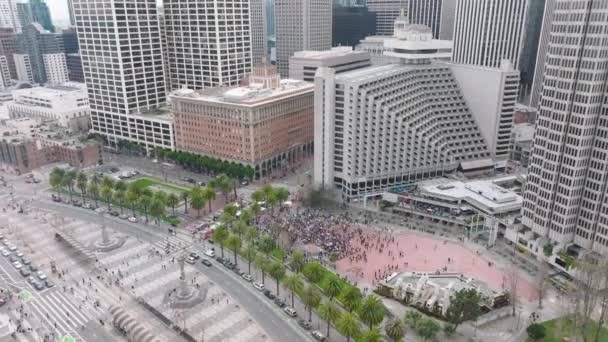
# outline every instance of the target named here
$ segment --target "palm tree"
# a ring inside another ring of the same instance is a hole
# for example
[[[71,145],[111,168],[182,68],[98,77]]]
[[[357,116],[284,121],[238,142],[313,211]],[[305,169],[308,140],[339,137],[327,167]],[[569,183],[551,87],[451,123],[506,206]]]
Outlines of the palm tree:
[[[164,205],[166,204],[167,198],[167,194],[163,191],[156,191],[158,192],[154,192],[152,198],[154,199],[158,199]]]
[[[175,208],[179,202],[179,198],[173,193],[171,193],[167,196],[166,205],[172,208],[172,215],[175,216]]]
[[[192,208],[197,210],[197,217],[200,217],[200,211],[204,206],[205,204],[204,199],[201,194],[197,193],[193,193],[192,195],[191,202],[191,206]]]
[[[213,231],[212,236],[213,240],[219,243],[220,245],[221,250],[221,254],[222,260],[224,257],[224,246],[228,237],[228,233],[225,227],[223,226],[219,226]]]
[[[251,211],[247,209],[242,209],[241,212],[239,219],[243,221],[246,224],[250,224],[251,218]]]
[[[406,332],[406,325],[403,319],[396,317],[391,320],[385,325],[385,331],[387,336],[391,338],[395,342],[399,342],[405,336]]]
[[[245,249],[243,253],[243,257],[248,261],[248,273],[251,274],[251,264],[255,259],[257,255],[257,251],[253,245],[249,244]]]
[[[292,253],[290,260],[288,264],[292,271],[297,272],[297,273],[301,272],[305,264],[304,255],[299,251],[297,250]]]
[[[406,323],[407,323],[411,326],[409,327],[415,328],[417,324],[417,323],[422,317],[422,316],[418,311],[414,310],[410,310],[405,313],[403,320],[405,324]]]
[[[208,204],[209,212],[213,211],[212,210],[212,199],[213,201],[216,197],[216,194],[214,189],[208,186],[202,191],[202,195],[205,200]]]
[[[286,277],[285,282],[285,286],[291,293],[291,307],[294,307],[294,294],[297,293],[301,292],[303,288],[303,284],[301,280],[297,274],[295,273],[291,273]]]
[[[259,234],[256,228],[252,227],[248,227],[245,233],[245,239],[250,245],[253,244],[254,241],[257,240]]]
[[[303,291],[302,296],[302,301],[306,308],[309,312],[309,317],[308,321],[310,322],[312,318],[312,309],[320,304],[321,298],[321,294],[317,288],[313,285],[309,284]]]
[[[90,183],[94,184],[99,185],[100,179],[98,175],[96,174],[94,174],[91,176]]]
[[[232,222],[234,219],[236,215],[237,210],[238,210],[235,205],[231,203],[227,203],[224,207],[222,216],[222,220],[230,227],[232,227]]]
[[[130,183],[129,183],[127,187],[128,192],[134,192],[138,197],[140,196],[142,192],[140,187],[134,182]]]
[[[132,215],[135,216],[135,207],[137,203],[138,199],[138,195],[136,192],[129,190],[126,195],[125,198],[125,203],[130,206],[132,211]]]
[[[352,312],[359,307],[361,303],[362,297],[361,293],[358,288],[349,286],[344,289],[342,295],[342,302],[349,312]]]
[[[143,209],[146,221],[147,224],[148,218],[148,210],[150,206],[152,201],[151,197],[141,194],[143,195],[139,197],[139,206]]]
[[[102,188],[105,187],[113,188],[114,182],[110,177],[106,176],[104,176],[102,180]]]
[[[72,201],[72,197],[74,184],[75,178],[72,172],[65,172],[63,176],[62,181],[62,185],[68,189],[70,198],[70,201]]]
[[[263,253],[268,256],[270,255],[273,250],[275,246],[273,239],[268,235],[266,234],[262,236],[258,242],[258,249]]]
[[[101,196],[105,199],[108,206],[108,210],[112,209],[111,208],[111,201],[113,193],[112,188],[104,185],[101,191]]]
[[[251,194],[251,198],[255,204],[256,203],[264,200],[266,196],[262,190],[263,189],[257,189]]]
[[[257,203],[259,202],[254,202],[250,207],[251,212],[254,216],[254,219],[257,224],[257,220],[258,214],[259,214],[261,210],[261,206]]]
[[[277,201],[278,201],[280,207],[289,197],[289,192],[283,187],[278,187],[273,190],[273,194]]]
[[[157,197],[152,199],[152,201],[150,205],[150,215],[154,217],[155,218],[155,222],[160,225],[160,217],[162,217],[164,213],[164,211],[165,205],[160,198]]]
[[[127,186],[125,182],[121,180],[119,180],[114,184],[114,188],[116,191],[121,190],[125,191],[127,188]]]
[[[61,188],[63,183],[63,179],[65,172],[63,169],[57,168],[53,168],[53,169],[50,174],[49,178],[49,182],[52,188],[56,191],[59,198],[61,198],[60,193]]]
[[[221,192],[223,193],[225,200],[226,204],[228,201],[228,195],[232,189],[232,184],[229,178],[224,174],[220,174],[216,179],[217,185]]]
[[[116,190],[114,193],[114,199],[119,203],[120,207],[121,214],[123,214],[123,208],[124,202],[126,195],[124,190]]]
[[[381,334],[377,327],[369,330],[364,334],[362,338],[362,342],[383,342],[383,339]]]
[[[275,213],[274,212],[274,207],[277,203],[277,199],[274,194],[275,193],[271,193],[267,196],[266,201],[268,205],[269,205],[271,210],[271,214]]]
[[[330,326],[331,322],[335,322],[341,315],[341,311],[337,305],[334,301],[325,301],[319,308],[319,317],[327,322],[327,332],[326,334],[329,339],[330,333]]]
[[[239,266],[238,265],[237,255],[242,245],[242,241],[239,236],[234,235],[230,235],[226,242],[227,247],[233,250],[234,254],[234,262],[235,266]]]
[[[152,190],[148,188],[143,188],[141,191],[140,197],[141,196],[145,196],[150,198],[151,200],[154,194]]]
[[[263,195],[265,200],[268,200],[268,197],[273,193],[273,189],[271,185],[269,184],[267,184],[262,187],[261,191]]]
[[[361,335],[361,327],[357,319],[352,313],[348,312],[344,312],[336,322],[336,328],[338,332],[347,338],[347,342],[350,342],[351,338]]]
[[[77,182],[77,187],[80,189],[82,197],[83,203],[86,203],[85,196],[87,188],[87,177],[85,173],[84,172],[80,172],[77,177],[76,184]]]
[[[95,206],[97,206],[98,205],[99,189],[97,184],[92,182],[90,183],[88,187],[88,193],[92,196],[95,201]]]
[[[234,223],[232,227],[232,231],[233,233],[238,235],[239,238],[242,238],[242,235],[247,231],[248,227],[246,223],[242,220],[240,219]]]
[[[334,298],[341,293],[342,289],[342,282],[336,275],[332,274],[325,279],[323,288],[324,292],[331,298],[329,299],[333,301]]]
[[[306,277],[310,282],[315,283],[316,283],[321,280],[321,279],[323,275],[323,269],[321,265],[316,261],[313,261],[304,266],[303,272]]]
[[[190,193],[187,191],[183,191],[180,195],[181,198],[184,202],[184,213],[187,214],[188,202],[189,197],[190,199]]]
[[[373,295],[370,295],[366,297],[361,306],[359,315],[363,322],[367,323],[370,330],[374,326],[379,324],[384,320],[385,307],[377,296]]]
[[[284,266],[280,263],[279,262],[275,262],[270,266],[269,271],[270,276],[275,279],[276,283],[276,296],[279,297],[279,283],[285,276],[285,270]]]
[[[264,284],[265,280],[265,273],[270,263],[270,259],[266,256],[258,253],[255,259],[254,260],[254,264],[262,273],[262,284]]]

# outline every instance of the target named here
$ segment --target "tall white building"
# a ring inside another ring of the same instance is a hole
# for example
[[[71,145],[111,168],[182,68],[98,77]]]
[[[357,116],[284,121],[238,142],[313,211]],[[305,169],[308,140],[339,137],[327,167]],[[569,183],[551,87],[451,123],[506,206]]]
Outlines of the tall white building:
[[[14,33],[21,33],[21,23],[19,19],[17,8],[17,0],[0,0],[0,28],[12,28]]]
[[[321,51],[330,49],[332,42],[332,0],[275,0],[275,19],[276,53],[277,70],[283,78],[287,78],[289,74],[289,59],[295,52],[305,50],[312,50]]]
[[[250,72],[252,63],[251,54],[251,32],[249,0],[165,0],[163,5],[164,11],[164,28],[166,36],[169,73],[171,80],[171,89],[178,89],[184,86],[193,89],[199,89],[221,85],[234,86]]]
[[[606,82],[608,78],[608,52],[606,24],[608,20],[608,0],[556,0],[545,62],[544,80],[536,132],[524,198],[522,223],[539,236],[558,244],[557,251],[572,242],[583,248],[608,255],[608,90]]]
[[[528,0],[458,0],[455,17],[454,36],[454,48],[452,62],[460,64],[470,64],[496,68],[500,66],[502,60],[507,59],[517,68],[520,58],[527,5]]]
[[[351,47],[343,46],[345,47],[335,47],[326,51],[297,51],[289,60],[289,79],[303,80],[309,82],[314,82],[316,71],[319,67],[326,67],[334,69],[338,73],[345,72],[369,66],[371,65],[370,54],[364,51],[353,51]]]
[[[341,192],[344,199],[377,194],[389,187],[404,184],[454,171],[460,163],[468,161],[487,160],[490,156],[484,139],[452,72],[447,64],[433,62],[423,50],[412,50],[402,53],[398,50],[389,52],[400,59],[400,63],[364,68],[338,74],[331,68],[318,68],[315,80],[315,130],[314,183],[317,188],[335,189]],[[395,21],[395,37],[407,37],[400,43],[411,49],[416,41],[424,45],[433,36],[429,29],[420,33],[418,25],[404,25],[405,19]]]
[[[56,53],[52,54],[42,54],[44,67],[48,84],[52,85],[57,84],[61,84],[69,81],[68,70],[66,61],[66,57],[65,53]]]
[[[155,0],[114,0],[102,1],[74,0],[73,4],[83,68],[88,91],[91,114],[92,131],[105,136],[109,144],[114,146],[121,140],[126,140],[141,144],[147,147],[157,147],[174,148],[172,124],[164,115],[157,115],[159,106],[164,105],[166,100],[163,67],[163,62],[158,20]]]
[[[31,65],[30,56],[26,54],[15,54],[13,55],[17,76],[17,80],[21,81],[30,82],[34,82],[33,75],[32,67]]]

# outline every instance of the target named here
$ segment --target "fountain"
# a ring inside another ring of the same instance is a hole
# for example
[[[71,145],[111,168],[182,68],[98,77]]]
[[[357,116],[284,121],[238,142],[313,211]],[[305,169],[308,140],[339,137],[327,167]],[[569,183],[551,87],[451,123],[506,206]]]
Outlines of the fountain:
[[[204,284],[198,288],[193,285],[189,285],[186,279],[185,262],[187,257],[186,254],[181,254],[177,259],[180,270],[179,284],[177,288],[169,291],[165,296],[164,302],[168,304],[172,308],[190,308],[204,301],[207,295],[208,285]]]
[[[97,251],[102,252],[108,252],[119,248],[123,246],[126,240],[126,237],[122,237],[111,235],[108,231],[102,216],[101,233],[101,241],[95,241],[94,245]]]

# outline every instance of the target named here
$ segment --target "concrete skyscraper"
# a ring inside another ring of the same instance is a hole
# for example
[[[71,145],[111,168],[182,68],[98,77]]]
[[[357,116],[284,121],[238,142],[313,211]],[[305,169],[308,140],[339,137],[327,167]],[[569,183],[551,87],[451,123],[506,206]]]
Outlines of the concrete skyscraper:
[[[32,71],[25,71],[29,75],[31,72],[32,78],[23,73],[19,78],[26,81],[31,80],[37,83],[41,83],[60,84],[68,81],[68,71],[65,56],[65,52],[62,35],[53,33],[46,30],[38,23],[34,23],[23,26],[22,31],[17,37],[17,54],[22,56],[15,59],[16,64],[21,64],[16,68],[23,71],[30,67]]]
[[[534,77],[528,103],[530,107],[537,108],[541,95],[544,76],[544,72],[547,50],[552,24],[553,13],[556,0],[545,0],[545,7],[543,13],[542,25],[538,45],[535,66]]]
[[[606,24],[608,20],[608,0],[556,0],[547,49],[544,74],[544,82],[539,109],[539,116],[524,197],[522,224],[540,237],[556,244],[554,251],[562,251],[572,242],[585,249],[608,255],[608,249],[608,145],[608,52]]]
[[[171,90],[185,86],[192,89],[201,89],[207,87],[235,85],[251,70],[251,32],[249,0],[165,0],[163,5],[164,11],[164,31],[166,35],[167,53],[169,72],[171,79]],[[226,13],[221,16],[217,13]]]
[[[332,40],[332,0],[275,0],[275,23],[277,68],[281,76],[285,78],[289,75],[289,67],[288,63],[289,59],[295,52],[305,50],[315,50],[320,51],[330,49]]]
[[[376,35],[382,35],[393,36],[393,26],[395,21],[400,14],[402,9],[407,9],[409,6],[409,0],[368,0],[367,3],[369,11],[376,13]]]
[[[30,0],[27,2],[19,3],[17,4],[18,10],[18,14],[21,26],[24,27],[30,24],[35,22],[40,24],[44,29],[50,32],[54,32],[55,30],[51,18],[50,11],[46,3],[42,0]]]
[[[434,39],[450,40],[452,39],[454,23],[454,19],[457,0],[409,0],[409,5],[408,10],[410,23],[423,25],[431,28]]]
[[[529,98],[531,91],[536,70],[535,66],[537,59],[537,55],[539,46],[539,42],[543,24],[544,10],[546,6],[546,0],[537,0],[535,1],[529,1],[524,30],[524,38],[522,44],[522,49],[520,57],[519,68],[521,72],[520,89],[520,102],[525,103],[529,102]]]
[[[249,0],[250,6],[249,13],[250,17],[251,37],[252,64],[257,65],[262,64],[264,60],[267,60],[268,51],[267,26],[266,28],[267,22],[266,0]]]
[[[21,32],[21,24],[19,19],[16,0],[0,0],[0,28],[8,28],[12,29],[16,33]]]
[[[160,32],[155,0],[114,0],[102,1],[74,0],[73,4],[85,80],[87,86],[91,111],[92,132],[104,135],[111,146],[116,146],[122,139],[139,143],[149,148],[154,147],[173,148],[174,142],[171,122],[162,115],[156,115],[158,107],[163,105],[166,100]],[[95,22],[89,19],[96,16]]]
[[[454,46],[452,61],[459,64],[469,64],[496,68],[500,66],[502,59],[508,59],[517,69],[520,58],[527,4],[528,0],[458,0],[456,8],[454,32],[453,38]]]

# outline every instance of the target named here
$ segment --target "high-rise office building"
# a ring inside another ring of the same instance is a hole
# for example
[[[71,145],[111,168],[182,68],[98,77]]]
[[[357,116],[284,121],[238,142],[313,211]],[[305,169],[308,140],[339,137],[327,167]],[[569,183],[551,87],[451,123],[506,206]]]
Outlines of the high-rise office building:
[[[458,0],[456,8],[453,42],[454,46],[452,61],[458,64],[467,64],[484,66],[496,68],[500,66],[503,59],[508,59],[517,69],[520,58],[524,29],[525,18],[528,0]]]
[[[18,9],[18,13],[21,26],[24,27],[32,23],[38,23],[46,30],[50,32],[54,32],[55,30],[52,21],[49,9],[46,3],[42,0],[29,0],[28,2],[18,3],[17,5]]]
[[[545,5],[543,13],[542,24],[537,50],[537,54],[535,64],[535,68],[531,91],[528,104],[533,108],[537,108],[540,100],[544,78],[544,72],[547,49],[552,24],[553,12],[555,8],[555,4],[556,0],[545,0]]]
[[[17,74],[14,60],[13,56],[16,52],[16,36],[12,28],[0,28],[0,56],[3,56],[6,61],[7,66],[10,74],[10,79],[17,79]]]
[[[92,131],[105,136],[110,146],[116,146],[119,141],[126,140],[141,144],[148,148],[158,147],[173,148],[174,142],[172,124],[166,114],[159,110],[166,100],[160,32],[155,0],[116,0],[102,1],[74,0],[73,4],[79,41],[80,50],[91,110]],[[97,17],[96,21],[89,20],[93,16]]]
[[[409,6],[408,11],[409,15],[409,19],[412,24],[420,24],[431,28],[434,39],[451,40],[452,38],[455,12],[457,0],[409,0]]]
[[[334,6],[332,16],[332,46],[355,46],[363,39],[368,36],[372,36],[376,34],[376,14],[370,11],[364,6]]]
[[[71,28],[67,29],[63,29],[60,34],[61,34],[61,37],[65,53],[78,53],[79,49],[77,33],[75,28]]]
[[[192,89],[198,89],[223,85],[237,85],[251,69],[251,31],[249,5],[249,0],[223,0],[219,1],[203,0],[165,0],[163,5],[164,11],[164,30],[166,35],[167,45],[168,66],[170,71],[171,89],[177,89],[185,86]],[[221,16],[217,13],[226,13]]]
[[[17,4],[17,0],[0,0],[0,28],[9,28],[13,30],[13,32],[17,33],[21,32],[21,25],[18,14]]]
[[[28,55],[31,72],[34,82],[44,84],[44,83],[57,84],[63,83],[68,81],[68,75],[64,49],[61,34],[52,33],[46,30],[38,23],[35,22],[22,27],[22,32],[17,37],[17,53],[23,55]]]
[[[85,83],[81,57],[79,53],[67,53],[66,56],[66,61],[68,72],[68,76],[70,81]]]
[[[70,25],[75,27],[76,23],[74,16],[73,4],[73,0],[67,0],[67,1],[69,16]]]
[[[249,12],[250,16],[251,38],[252,65],[257,65],[262,64],[267,60],[268,50],[267,27],[267,21],[266,17],[267,13],[266,8],[266,0],[249,0],[250,6]]]
[[[393,26],[396,19],[400,14],[402,9],[407,9],[409,6],[409,0],[368,0],[367,3],[368,9],[376,14],[376,35],[382,35],[393,36]]]
[[[520,57],[519,68],[521,73],[520,86],[520,94],[519,98],[521,103],[528,103],[533,83],[538,50],[543,21],[545,5],[546,0],[537,0],[535,1],[529,1],[524,30],[524,38],[522,44],[522,49]]]
[[[164,12],[164,8],[162,7],[157,7],[159,22],[161,46],[163,57],[163,63],[165,84],[165,88],[168,93],[171,88],[171,74],[168,61],[169,61],[166,33],[166,25]]]
[[[608,255],[608,192],[607,186],[608,172],[608,90],[606,82],[608,78],[608,45],[604,43],[608,38],[605,28],[608,21],[608,0],[556,0],[545,60],[544,82],[539,109],[539,116],[524,197],[522,224],[538,236],[557,244],[553,251],[562,251],[572,242],[585,249]]]
[[[288,60],[296,51],[309,50],[315,50],[319,51],[326,50],[331,48],[332,35],[332,0],[275,0],[275,18],[276,50],[277,68],[281,76],[285,78],[288,77],[289,69]]]

